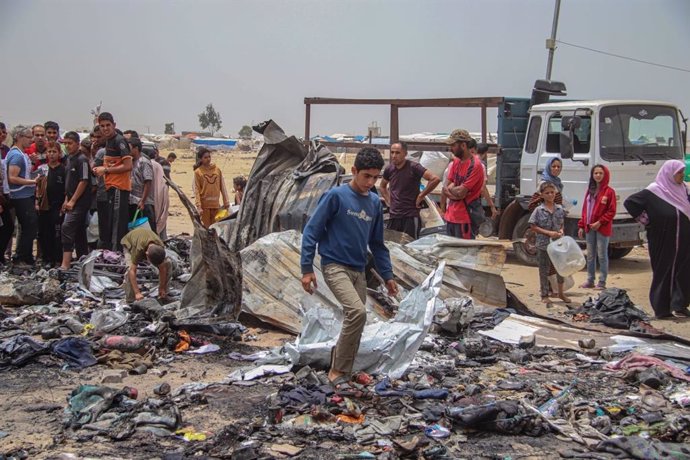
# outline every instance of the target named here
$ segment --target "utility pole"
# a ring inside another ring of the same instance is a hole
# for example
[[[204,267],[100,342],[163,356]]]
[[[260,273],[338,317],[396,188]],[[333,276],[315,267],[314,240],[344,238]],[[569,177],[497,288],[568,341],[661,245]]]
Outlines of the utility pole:
[[[561,0],[555,0],[555,7],[554,11],[552,28],[551,37],[546,40],[546,47],[549,51],[548,52],[548,57],[546,73],[546,80],[551,80],[551,77],[553,61],[556,45],[556,38],[559,16]]]

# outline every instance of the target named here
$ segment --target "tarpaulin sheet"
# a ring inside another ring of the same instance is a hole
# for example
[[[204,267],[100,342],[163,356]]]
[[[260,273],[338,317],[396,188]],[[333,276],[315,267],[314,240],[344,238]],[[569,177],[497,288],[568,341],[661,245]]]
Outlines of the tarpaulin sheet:
[[[256,129],[264,135],[264,143],[251,170],[241,206],[230,239],[230,247],[237,251],[244,249],[258,239],[270,233],[293,229],[301,231],[314,210],[323,194],[338,183],[343,170],[334,155],[325,147],[312,144],[307,148],[293,136],[288,137],[276,123],[270,120]]]
[[[193,319],[215,317],[227,317],[231,319],[237,319],[241,310],[242,282],[241,261],[238,254],[230,250],[227,244],[212,230],[207,230],[201,223],[199,213],[195,206],[178,186],[166,179],[168,183],[177,193],[182,203],[188,211],[193,223],[194,229],[190,254],[191,264],[191,275],[183,290],[179,308],[174,312],[177,319]]]
[[[411,362],[423,341],[441,304],[438,296],[444,272],[444,262],[430,273],[421,285],[411,290],[401,303],[397,314],[393,319],[386,321],[374,321],[364,327],[360,344],[354,365],[354,371],[362,371],[372,374],[381,374],[396,378],[400,378]],[[330,315],[330,311],[316,304],[307,310],[302,332],[295,342],[284,346],[284,350],[293,364],[329,367],[331,348],[335,345],[342,323]]]

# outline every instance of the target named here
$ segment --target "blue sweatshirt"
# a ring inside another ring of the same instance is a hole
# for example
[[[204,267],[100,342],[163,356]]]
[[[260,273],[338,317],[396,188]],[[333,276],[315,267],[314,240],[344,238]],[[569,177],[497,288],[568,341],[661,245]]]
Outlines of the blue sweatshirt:
[[[313,264],[317,243],[322,266],[334,263],[347,266],[363,273],[367,262],[367,246],[371,249],[377,270],[385,281],[393,279],[393,275],[389,252],[383,242],[383,211],[379,196],[372,192],[365,196],[355,192],[348,183],[332,189],[322,197],[314,213],[305,226],[303,233],[301,253],[301,269],[303,274],[313,272]]]

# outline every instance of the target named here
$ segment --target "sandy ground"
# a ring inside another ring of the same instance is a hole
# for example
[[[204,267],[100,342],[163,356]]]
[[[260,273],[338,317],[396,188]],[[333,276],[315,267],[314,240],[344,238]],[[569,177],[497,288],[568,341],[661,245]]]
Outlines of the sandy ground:
[[[610,261],[608,286],[626,289],[632,300],[646,311],[653,315],[648,298],[649,287],[651,282],[651,270],[646,247],[639,247],[623,259]],[[566,308],[562,302],[553,302],[553,307],[547,308],[540,300],[538,292],[538,271],[536,267],[530,267],[520,264],[516,257],[509,251],[508,258],[503,273],[508,289],[512,291],[532,309],[540,314],[561,317]],[[249,175],[256,153],[244,152],[216,153],[213,160],[223,171],[228,189],[232,188],[231,179],[238,175]],[[186,150],[177,152],[178,159],[173,166],[173,179],[187,192],[191,193],[193,159],[191,153]],[[192,231],[188,216],[175,194],[171,194],[171,215],[168,226],[170,234]],[[654,326],[674,334],[690,338],[690,322],[681,320],[653,321]],[[596,296],[596,291],[581,289],[577,286],[585,282],[586,272],[582,271],[574,276],[575,286],[568,294],[575,305],[579,305],[591,296]],[[348,171],[354,160],[354,155],[350,154],[339,158]]]

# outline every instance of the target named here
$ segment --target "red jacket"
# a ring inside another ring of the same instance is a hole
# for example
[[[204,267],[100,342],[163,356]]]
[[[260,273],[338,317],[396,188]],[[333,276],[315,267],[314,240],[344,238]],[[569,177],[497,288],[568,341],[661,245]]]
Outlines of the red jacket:
[[[599,190],[595,199],[595,203],[591,217],[590,222],[587,224],[587,218],[590,194],[589,190],[586,193],[582,208],[582,214],[581,218],[578,222],[578,227],[584,229],[587,234],[590,230],[590,224],[597,222],[601,224],[598,230],[603,236],[612,236],[612,225],[614,217],[616,213],[616,197],[615,190],[608,186],[610,178],[610,171],[603,165],[604,177],[599,186]]]

